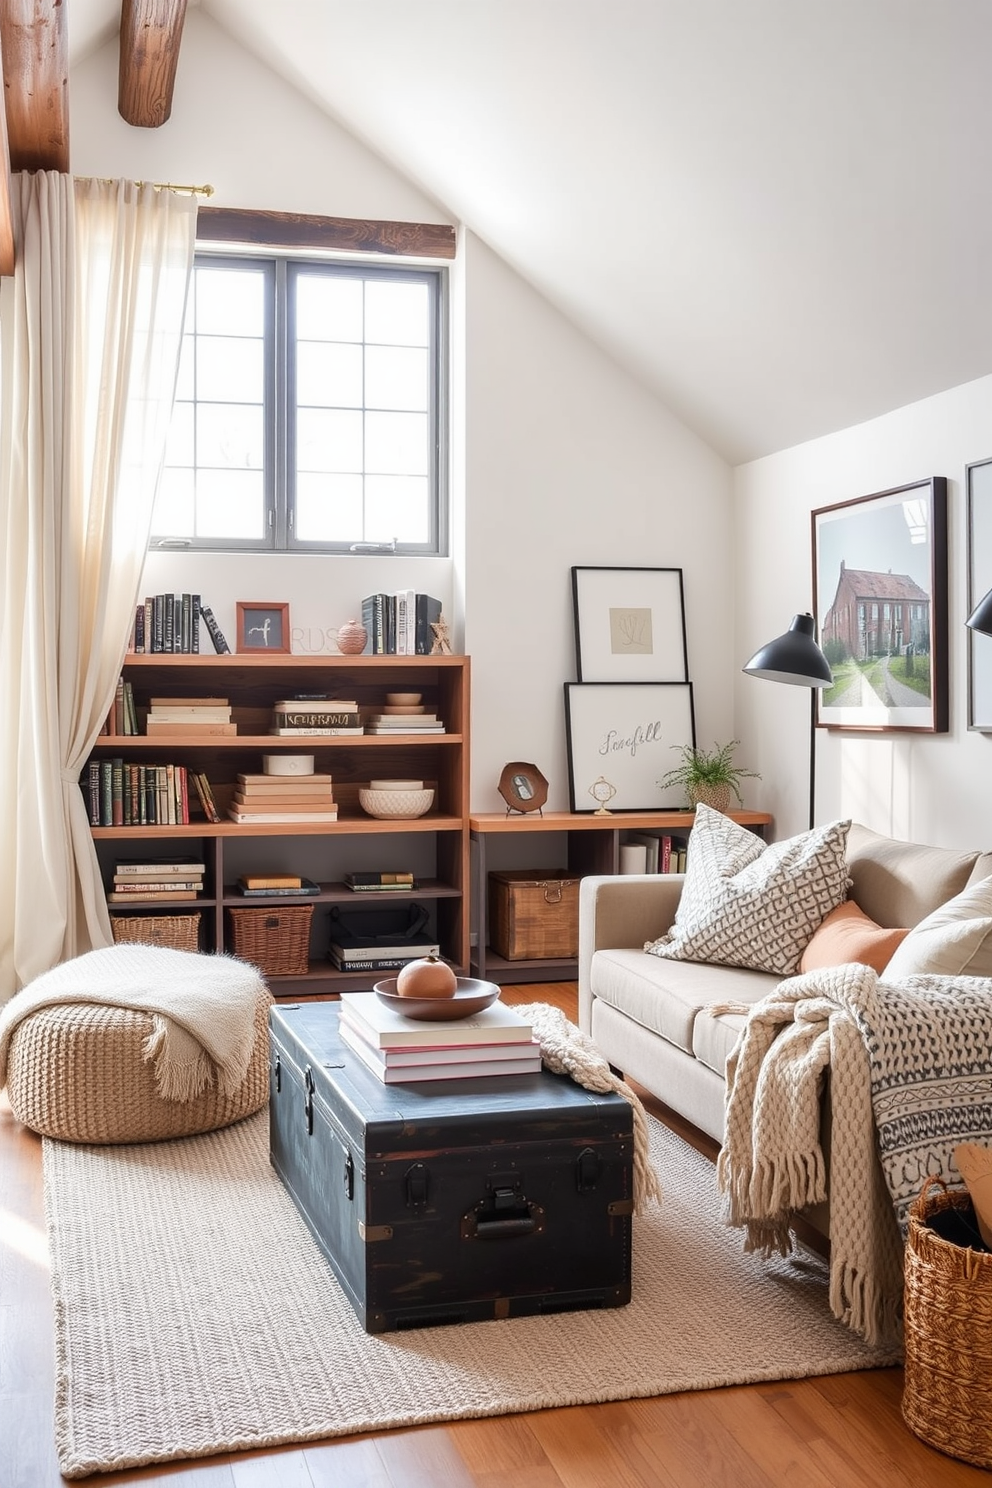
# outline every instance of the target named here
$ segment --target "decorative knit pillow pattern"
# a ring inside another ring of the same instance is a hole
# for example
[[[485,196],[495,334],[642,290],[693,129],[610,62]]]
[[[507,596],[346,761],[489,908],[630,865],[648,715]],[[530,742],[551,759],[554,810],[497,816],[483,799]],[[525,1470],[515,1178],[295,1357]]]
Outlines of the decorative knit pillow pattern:
[[[970,885],[925,918],[908,934],[885,969],[886,982],[896,982],[915,975],[971,976],[992,977],[992,876]]]
[[[664,958],[732,965],[787,976],[795,974],[805,947],[825,917],[846,899],[849,881],[845,853],[850,820],[837,821],[767,847],[758,836],[713,809],[698,804],[689,843],[686,876],[675,921],[670,931],[643,949]]]
[[[899,946],[909,933],[908,928],[883,928],[863,912],[854,901],[847,901],[829,913],[815,932],[802,954],[799,968],[800,974],[819,969],[853,963],[867,965],[879,974],[883,972]]]

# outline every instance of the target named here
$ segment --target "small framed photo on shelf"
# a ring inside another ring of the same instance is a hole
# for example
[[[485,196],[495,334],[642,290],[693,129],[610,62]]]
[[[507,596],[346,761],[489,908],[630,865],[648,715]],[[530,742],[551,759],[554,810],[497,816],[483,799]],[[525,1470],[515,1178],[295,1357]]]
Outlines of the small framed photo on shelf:
[[[574,614],[577,677],[580,682],[688,682],[682,569],[674,568],[572,566],[571,570]]]
[[[236,647],[238,653],[262,652],[289,655],[291,650],[291,638],[288,603],[258,602],[251,603],[238,601],[236,605]]]
[[[684,803],[684,793],[678,786],[666,790],[657,784],[674,763],[673,749],[695,745],[692,683],[564,683],[570,796],[572,812],[595,812],[604,801],[612,812],[677,809]]]

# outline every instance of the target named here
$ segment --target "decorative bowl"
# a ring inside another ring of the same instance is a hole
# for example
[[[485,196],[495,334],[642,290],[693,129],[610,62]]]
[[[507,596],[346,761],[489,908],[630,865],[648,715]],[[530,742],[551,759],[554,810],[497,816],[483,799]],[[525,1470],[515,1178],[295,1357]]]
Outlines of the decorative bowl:
[[[391,692],[386,694],[386,704],[393,706],[410,707],[421,703],[422,693],[400,692]]]
[[[428,812],[434,800],[434,789],[407,790],[377,789],[360,788],[358,793],[360,806],[368,815],[381,819],[409,819],[419,817]]]
[[[424,784],[422,780],[370,780],[368,789],[374,791],[420,791],[424,789]]]
[[[442,998],[419,998],[399,995],[396,991],[397,979],[391,978],[374,984],[374,991],[385,1005],[405,1016],[422,1021],[452,1021],[470,1016],[491,1005],[499,998],[501,988],[496,984],[478,979],[458,977],[455,995]]]

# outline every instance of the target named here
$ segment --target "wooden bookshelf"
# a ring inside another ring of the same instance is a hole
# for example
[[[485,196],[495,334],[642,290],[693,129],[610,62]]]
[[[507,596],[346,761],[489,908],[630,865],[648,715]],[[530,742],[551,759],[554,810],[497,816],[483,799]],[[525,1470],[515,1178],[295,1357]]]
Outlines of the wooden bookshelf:
[[[389,903],[421,903],[428,907],[435,936],[458,975],[468,972],[469,833],[468,828],[470,662],[465,656],[361,656],[128,654],[122,670],[133,690],[139,729],[143,729],[150,697],[223,696],[229,698],[238,732],[232,736],[100,735],[92,756],[178,765],[207,774],[222,820],[208,823],[199,811],[188,825],[91,826],[105,883],[109,889],[116,857],[160,859],[196,852],[206,865],[203,894],[174,902],[176,912],[201,911],[201,949],[210,952],[232,951],[229,909],[313,903],[310,964],[306,975],[271,978],[273,992],[280,997],[321,996],[370,987],[374,972],[338,972],[326,958],[329,907],[343,904],[356,911],[381,909],[385,896],[355,894],[342,882],[345,871],[369,864],[369,844],[381,840],[384,853],[410,850],[426,868],[418,872],[416,890],[389,898]],[[322,693],[357,700],[361,708],[382,706],[387,691],[417,691],[446,724],[444,734],[271,736],[267,731],[274,701],[300,693]],[[237,824],[226,816],[238,773],[261,773],[263,753],[312,753],[316,772],[331,774],[339,818],[334,822]],[[281,872],[297,848],[319,862],[318,870],[303,874],[320,882],[319,895],[258,901],[239,894],[234,883],[245,865],[258,872],[268,850]],[[410,820],[382,820],[365,815],[358,801],[359,788],[373,778],[417,778],[436,790],[430,813]],[[127,906],[131,914],[167,914],[174,901]]]
[[[694,820],[693,811],[589,813],[553,812],[472,814],[469,819],[470,837],[475,856],[473,871],[473,915],[478,941],[471,949],[471,974],[499,983],[571,980],[577,976],[577,959],[561,958],[507,960],[496,953],[488,943],[488,844],[491,838],[532,837],[543,834],[565,834],[566,849],[562,865],[578,876],[619,873],[620,847],[627,832],[647,831],[688,835]],[[769,813],[742,810],[728,813],[734,821],[763,835],[772,818]]]

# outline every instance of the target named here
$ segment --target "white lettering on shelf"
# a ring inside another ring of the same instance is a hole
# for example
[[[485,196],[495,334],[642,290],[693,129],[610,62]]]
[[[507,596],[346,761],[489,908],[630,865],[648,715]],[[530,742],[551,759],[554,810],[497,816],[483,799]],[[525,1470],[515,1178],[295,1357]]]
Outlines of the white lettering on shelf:
[[[292,627],[291,633],[292,639],[291,644],[293,653],[312,654],[330,653],[336,655],[340,655],[337,643],[337,626],[324,629],[314,627]]]

